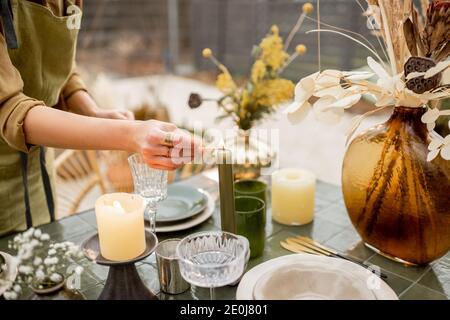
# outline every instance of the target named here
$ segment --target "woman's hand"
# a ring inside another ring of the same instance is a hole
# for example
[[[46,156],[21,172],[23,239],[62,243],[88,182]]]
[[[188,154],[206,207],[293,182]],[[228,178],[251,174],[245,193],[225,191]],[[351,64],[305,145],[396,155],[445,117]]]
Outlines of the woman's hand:
[[[146,163],[156,169],[173,170],[191,161],[195,154],[200,148],[199,142],[194,139],[191,135],[178,129],[174,124],[155,120],[141,121],[136,123],[132,139],[134,142],[133,151],[142,154]]]
[[[70,111],[79,114],[92,117],[108,119],[130,120],[134,120],[134,115],[131,111],[127,110],[117,109],[104,109],[99,107],[88,93],[82,90],[79,90],[70,96],[66,101],[66,103]]]

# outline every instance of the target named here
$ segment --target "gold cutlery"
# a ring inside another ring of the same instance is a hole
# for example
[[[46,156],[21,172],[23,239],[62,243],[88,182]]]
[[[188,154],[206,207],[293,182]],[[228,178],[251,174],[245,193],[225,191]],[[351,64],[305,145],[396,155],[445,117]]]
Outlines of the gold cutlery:
[[[280,243],[282,247],[292,252],[300,253],[302,252],[311,254],[322,255],[326,256],[339,258],[350,261],[359,265],[375,273],[375,270],[373,270],[367,265],[361,261],[347,256],[340,253],[332,249],[325,246],[310,238],[302,236],[288,238]],[[379,276],[384,279],[388,277],[384,274],[380,272]]]

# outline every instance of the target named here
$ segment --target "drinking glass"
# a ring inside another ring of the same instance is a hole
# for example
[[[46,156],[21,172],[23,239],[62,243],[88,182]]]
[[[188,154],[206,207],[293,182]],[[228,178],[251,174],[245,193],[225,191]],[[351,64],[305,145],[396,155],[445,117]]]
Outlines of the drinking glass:
[[[143,197],[146,201],[146,205],[145,214],[148,214],[151,230],[154,234],[156,231],[156,223],[157,203],[167,198],[167,190],[168,172],[164,170],[154,169],[146,164],[141,154],[133,154],[128,159],[134,183],[135,192]]]
[[[247,238],[250,245],[250,258],[254,258],[262,255],[264,250],[265,242],[265,203],[259,198],[247,196],[239,196],[235,198],[235,206],[237,229],[237,233]]]
[[[177,257],[176,248],[181,239],[168,239],[159,243],[155,251],[157,264],[157,267],[161,291],[170,294],[179,294],[189,289],[189,284],[181,275],[178,256]]]
[[[255,197],[260,199],[266,203],[266,198],[267,184],[261,180],[249,179],[245,179],[243,180],[239,180],[234,183],[235,196],[250,196]]]
[[[205,232],[201,232],[190,235],[181,240],[177,247],[177,254],[179,259],[181,274],[185,280],[195,286],[210,288],[210,297],[212,301],[215,297],[215,288],[224,286],[232,283],[239,279],[244,271],[249,252],[249,244],[247,239],[241,236],[221,231],[209,231]]]

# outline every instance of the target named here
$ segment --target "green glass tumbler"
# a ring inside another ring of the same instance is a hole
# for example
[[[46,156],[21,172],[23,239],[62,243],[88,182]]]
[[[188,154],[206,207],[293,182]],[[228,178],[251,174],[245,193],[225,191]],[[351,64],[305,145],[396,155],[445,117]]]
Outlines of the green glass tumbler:
[[[265,220],[266,222],[265,202],[258,198],[249,196],[237,196],[235,199],[235,207],[237,226],[237,233],[247,238],[250,244],[250,258],[260,257],[263,253],[265,244]]]
[[[239,180],[234,183],[235,196],[248,196],[255,197],[261,199],[265,203],[267,203],[266,198],[267,189],[267,185],[264,181],[256,180],[249,179],[247,180]]]

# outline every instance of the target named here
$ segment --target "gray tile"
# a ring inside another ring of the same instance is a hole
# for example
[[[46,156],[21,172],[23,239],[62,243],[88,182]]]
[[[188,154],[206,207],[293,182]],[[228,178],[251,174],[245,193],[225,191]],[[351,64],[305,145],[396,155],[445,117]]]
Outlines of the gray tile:
[[[450,297],[450,254],[447,254],[447,256],[432,264],[431,269],[420,279],[419,284],[430,288],[441,293],[447,295],[445,296]]]
[[[138,265],[137,270],[143,282],[154,294],[158,294],[160,290],[158,275],[156,268],[151,265],[147,264],[143,264],[139,266]]]
[[[340,202],[337,202],[330,206],[325,209],[319,213],[321,218],[323,218],[337,225],[344,227],[348,227],[352,226],[352,224],[344,204]]]
[[[82,292],[88,301],[89,300],[97,300],[103,290],[104,284],[99,284],[86,290]]]
[[[376,254],[367,261],[374,265],[378,266],[384,270],[386,270],[401,276],[412,281],[417,281],[425,272],[429,270],[430,266],[421,267],[407,266],[384,257],[378,254]]]
[[[262,256],[252,259],[249,261],[247,269],[248,270],[257,265],[265,261],[281,256],[293,253],[281,247],[280,241],[284,240],[289,237],[295,236],[295,233],[286,230],[282,230],[274,235],[267,239],[266,238],[265,248]]]
[[[309,237],[319,242],[323,243],[340,233],[344,228],[328,220],[323,219],[317,216],[311,223],[306,225],[300,226],[283,226],[283,230],[287,230],[296,235],[300,235]],[[276,221],[272,223],[277,224]]]
[[[382,281],[384,281],[393,289],[395,293],[399,296],[408,288],[414,283],[411,281],[398,276],[398,275],[392,273],[385,270],[381,271],[388,277]]]
[[[97,224],[96,220],[95,211],[93,210],[91,210],[77,215],[80,219],[92,226],[92,227],[97,228]]]
[[[401,300],[447,300],[446,296],[440,293],[419,284],[415,284],[403,293],[400,297]]]
[[[333,237],[326,241],[325,245],[330,247],[340,252],[364,261],[372,257],[375,253],[364,245],[364,243],[352,226],[347,228],[343,229]]]
[[[109,268],[109,267],[96,264],[86,259],[85,258],[83,265],[87,267],[85,267],[87,272],[96,280],[100,282],[102,282],[106,280],[108,274]]]
[[[43,232],[48,233],[53,241],[63,241],[70,238],[80,235],[89,231],[96,231],[93,227],[81,219],[76,216],[71,216],[40,227]]]
[[[342,199],[343,197],[341,188],[338,186],[330,184],[320,181],[318,181],[317,184],[316,189],[316,195],[322,199],[327,200],[334,202]]]

